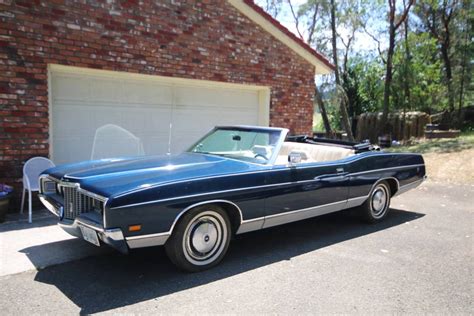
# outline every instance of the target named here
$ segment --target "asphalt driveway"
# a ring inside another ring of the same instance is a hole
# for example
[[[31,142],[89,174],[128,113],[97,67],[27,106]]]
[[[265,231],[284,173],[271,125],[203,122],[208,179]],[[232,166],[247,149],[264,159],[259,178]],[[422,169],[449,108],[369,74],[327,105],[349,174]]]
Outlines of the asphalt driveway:
[[[427,181],[419,188],[394,199],[390,216],[385,222],[377,225],[362,224],[351,214],[340,213],[239,236],[232,242],[228,253],[222,264],[211,270],[196,274],[185,274],[176,270],[167,259],[162,248],[143,249],[126,256],[113,252],[99,253],[87,258],[59,264],[36,271],[29,271],[0,277],[0,310],[6,314],[52,313],[56,314],[109,312],[118,313],[266,313],[289,314],[312,313],[423,313],[473,313],[473,235],[474,185],[444,185]],[[84,247],[82,240],[55,245],[57,247]],[[35,245],[36,254],[50,245]]]

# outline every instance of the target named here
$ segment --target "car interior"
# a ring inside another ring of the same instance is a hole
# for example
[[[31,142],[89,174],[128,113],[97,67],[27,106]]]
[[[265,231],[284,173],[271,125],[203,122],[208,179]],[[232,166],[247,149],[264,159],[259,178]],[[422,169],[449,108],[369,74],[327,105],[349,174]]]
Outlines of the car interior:
[[[284,142],[276,160],[275,165],[284,165],[288,163],[288,157],[290,153],[298,153],[301,157],[301,163],[320,162],[337,160],[342,159],[355,154],[355,151],[356,150],[337,146],[303,143],[293,142]]]

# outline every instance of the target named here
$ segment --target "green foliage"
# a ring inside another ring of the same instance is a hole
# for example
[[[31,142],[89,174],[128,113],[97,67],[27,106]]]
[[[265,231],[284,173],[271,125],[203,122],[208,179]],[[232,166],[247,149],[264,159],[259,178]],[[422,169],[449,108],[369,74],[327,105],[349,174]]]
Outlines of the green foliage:
[[[438,57],[436,40],[431,37],[428,33],[422,32],[418,33],[409,33],[408,38],[408,44],[410,48],[410,58],[407,60],[403,47],[404,43],[399,43],[395,52],[394,61],[394,77],[392,89],[392,103],[395,110],[402,110],[406,104],[406,110],[417,110],[429,113],[439,112],[447,106],[445,86],[442,81],[442,62]],[[410,88],[410,101],[407,100],[404,90],[404,84],[407,82]]]
[[[352,116],[367,112],[374,112],[379,110],[382,108],[383,96],[383,81],[384,69],[378,60],[364,58],[359,56],[349,59],[347,72],[343,75],[344,79],[343,86],[347,93],[349,100],[349,109]]]
[[[395,39],[395,49],[393,59],[393,77],[390,93],[390,111],[423,111],[429,113],[436,113],[448,109],[457,108],[474,105],[474,85],[472,78],[474,63],[474,41],[472,40],[474,23],[474,12],[471,0],[418,0],[408,15],[408,22],[401,25]],[[388,42],[387,27],[388,21],[387,0],[335,0],[336,8],[337,57],[342,88],[347,96],[347,101],[349,116],[353,117],[365,112],[381,111],[383,106],[386,51]],[[294,18],[295,25],[310,45],[333,60],[332,55],[330,18],[331,0],[284,1],[280,0],[256,0],[271,11],[283,13],[289,6],[293,8],[293,14],[286,12],[287,21]],[[339,110],[341,93],[336,94],[334,76],[327,76],[323,79],[318,79],[318,87],[321,81],[325,82],[322,90],[332,128],[336,130],[342,128]],[[395,0],[398,15],[403,5],[403,0]],[[322,130],[320,121],[315,124],[314,129]],[[443,44],[448,53],[443,55]],[[451,68],[451,80],[448,74]],[[450,61],[447,65],[446,55]]]

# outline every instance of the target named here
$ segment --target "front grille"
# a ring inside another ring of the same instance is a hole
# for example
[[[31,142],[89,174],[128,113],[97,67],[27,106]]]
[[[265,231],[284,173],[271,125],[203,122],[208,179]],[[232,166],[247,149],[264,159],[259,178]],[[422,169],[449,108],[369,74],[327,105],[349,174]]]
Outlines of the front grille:
[[[61,187],[64,200],[64,218],[73,220],[82,213],[93,211],[97,211],[101,212],[103,203],[99,200],[81,193],[76,187],[66,186]]]

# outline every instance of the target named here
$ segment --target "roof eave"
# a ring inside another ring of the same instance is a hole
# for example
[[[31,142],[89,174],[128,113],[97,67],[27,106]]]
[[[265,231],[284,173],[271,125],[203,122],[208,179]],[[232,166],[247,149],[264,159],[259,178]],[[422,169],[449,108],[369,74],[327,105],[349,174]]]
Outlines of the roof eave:
[[[232,5],[248,18],[257,24],[265,30],[315,67],[315,74],[329,74],[333,72],[335,68],[333,64],[325,57],[313,49],[302,40],[297,37],[257,5],[251,0],[227,0]]]

